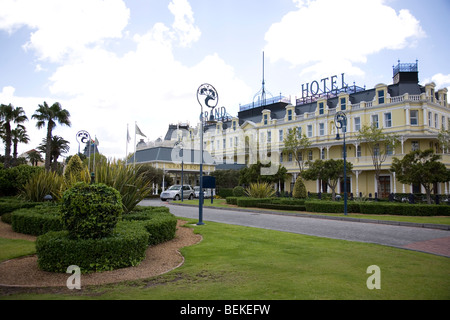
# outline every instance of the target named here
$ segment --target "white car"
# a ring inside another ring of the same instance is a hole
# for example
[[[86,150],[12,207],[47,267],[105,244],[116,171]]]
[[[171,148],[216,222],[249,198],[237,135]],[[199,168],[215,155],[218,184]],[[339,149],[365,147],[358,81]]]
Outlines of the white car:
[[[204,189],[203,192],[203,197],[206,198],[210,198],[211,196],[211,192],[214,196],[215,192],[215,189],[211,190],[212,189]],[[195,198],[199,198],[200,191],[200,187],[199,186],[195,186],[194,188],[195,194]]]
[[[181,185],[174,185],[169,188],[160,194],[160,200],[165,201],[169,199],[176,200],[180,200],[182,196],[182,192]],[[194,189],[192,189],[192,187],[188,185],[183,185],[183,198],[185,198],[191,200],[195,197]]]

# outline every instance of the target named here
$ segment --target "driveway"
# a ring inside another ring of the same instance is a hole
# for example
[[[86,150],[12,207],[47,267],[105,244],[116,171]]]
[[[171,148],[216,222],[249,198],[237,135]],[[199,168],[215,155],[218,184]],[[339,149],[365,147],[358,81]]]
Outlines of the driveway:
[[[450,231],[446,230],[414,226],[381,224],[376,221],[369,223],[361,221],[350,221],[276,214],[259,211],[248,211],[203,207],[203,222],[207,225],[208,221],[267,229],[321,237],[371,243],[424,252],[450,257]],[[198,207],[174,204],[169,202],[164,202],[157,199],[141,201],[140,205],[155,206],[167,205],[175,216],[195,219],[199,220],[199,212]]]

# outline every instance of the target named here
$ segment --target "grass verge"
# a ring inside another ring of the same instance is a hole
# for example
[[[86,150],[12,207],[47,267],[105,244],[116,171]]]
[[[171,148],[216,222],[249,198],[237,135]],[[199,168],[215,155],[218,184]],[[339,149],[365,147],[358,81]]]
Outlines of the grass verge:
[[[254,228],[207,222],[204,226],[190,225],[196,233],[202,234],[203,240],[195,245],[183,248],[181,252],[186,259],[183,266],[164,275],[149,279],[84,289],[83,295],[68,291],[63,294],[26,294],[7,296],[11,299],[92,299],[205,300],[290,300],[294,299],[317,300],[371,300],[375,299],[400,300],[446,300],[450,299],[450,259],[429,254],[377,245],[322,238]],[[372,265],[380,266],[381,289],[369,290],[366,285],[368,277],[367,268]],[[189,220],[193,225],[195,220]]]
[[[17,239],[8,239],[0,238],[0,262],[11,259],[36,253],[35,245],[34,241],[23,240]]]

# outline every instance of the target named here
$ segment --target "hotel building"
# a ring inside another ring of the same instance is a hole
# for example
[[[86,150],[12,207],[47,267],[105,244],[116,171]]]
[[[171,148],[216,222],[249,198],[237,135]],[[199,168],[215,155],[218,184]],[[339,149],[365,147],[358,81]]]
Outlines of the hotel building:
[[[204,149],[215,161],[215,170],[235,165],[250,165],[258,161],[265,162],[270,161],[277,169],[279,163],[288,170],[288,178],[275,186],[280,190],[290,192],[300,171],[294,156],[284,151],[284,140],[291,129],[296,128],[301,134],[305,134],[311,143],[305,160],[328,159],[343,159],[343,140],[336,140],[335,113],[342,110],[347,116],[346,144],[347,161],[352,163],[353,167],[347,174],[347,190],[355,195],[374,196],[378,189],[372,157],[365,143],[359,143],[357,139],[358,131],[365,125],[374,125],[386,132],[396,134],[399,138],[400,142],[396,148],[391,150],[381,168],[380,185],[381,197],[386,197],[391,193],[424,193],[420,185],[406,185],[397,181],[394,173],[389,171],[394,156],[399,158],[413,150],[423,150],[431,148],[437,153],[442,155],[442,162],[450,169],[450,155],[439,146],[438,135],[442,128],[449,129],[450,109],[447,100],[447,88],[437,88],[433,82],[420,86],[417,60],[416,63],[399,63],[393,67],[393,83],[388,85],[381,83],[370,89],[345,84],[344,74],[323,79],[302,85],[301,97],[291,101],[278,97],[266,100],[264,96],[256,102],[240,107],[237,117],[223,116],[214,123],[205,124]],[[183,145],[199,150],[199,124],[196,128],[187,127],[182,130],[174,130],[171,138],[165,137],[169,141],[183,140]],[[330,192],[327,184],[321,181],[304,181],[308,192]],[[450,183],[440,183],[435,186],[437,194],[450,194]],[[344,189],[344,182],[342,178],[336,190],[340,194]]]

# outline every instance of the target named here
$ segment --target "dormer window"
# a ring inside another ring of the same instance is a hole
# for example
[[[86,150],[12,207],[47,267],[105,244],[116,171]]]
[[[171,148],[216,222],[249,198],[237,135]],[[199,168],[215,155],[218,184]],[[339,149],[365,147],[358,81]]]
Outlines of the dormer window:
[[[235,132],[237,125],[237,124],[235,120],[232,122],[233,129]]]
[[[292,109],[288,109],[290,110],[287,110],[288,117],[288,121],[292,121]]]
[[[264,125],[267,125],[268,123],[268,116],[269,115],[265,114],[263,116],[263,121]]]
[[[377,93],[378,104],[384,104],[385,102],[385,94],[384,90],[378,90]]]
[[[319,115],[323,115],[324,113],[324,102],[319,102]]]
[[[340,105],[341,111],[347,110],[346,109],[346,105],[347,101],[346,103],[346,98],[340,98]]]

